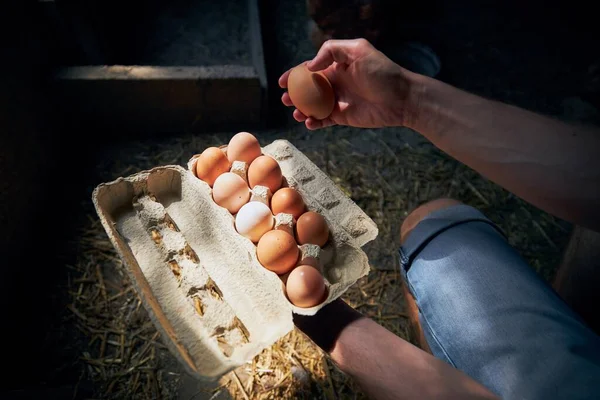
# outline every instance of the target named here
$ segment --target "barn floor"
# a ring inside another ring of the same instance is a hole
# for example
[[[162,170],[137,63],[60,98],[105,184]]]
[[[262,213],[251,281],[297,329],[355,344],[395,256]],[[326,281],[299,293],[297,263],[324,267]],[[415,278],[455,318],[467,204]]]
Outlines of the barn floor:
[[[396,254],[399,227],[407,212],[422,202],[442,196],[453,197],[480,208],[507,233],[509,240],[545,279],[551,279],[569,232],[569,225],[531,207],[423,142],[411,131],[401,129],[367,130],[336,128],[310,133],[298,126],[282,130],[254,132],[263,144],[281,138],[291,141],[321,168],[375,220],[380,230],[379,238],[365,247],[373,271],[344,297],[349,303],[401,336],[411,340],[399,285]],[[118,379],[114,376],[123,370],[123,366],[105,364],[107,356],[99,357],[104,335],[112,338],[113,346],[108,346],[106,351],[121,352],[118,332],[124,332],[124,343],[134,343],[133,332],[142,331],[131,351],[138,356],[129,360],[127,365],[133,366],[148,357],[155,357],[145,363],[155,375],[149,375],[148,382],[157,382],[155,388],[161,387],[166,397],[176,392],[182,398],[211,398],[213,394],[220,393],[216,398],[243,397],[232,374],[220,382],[226,387],[213,392],[184,375],[165,350],[156,341],[155,332],[119,270],[120,265],[92,209],[87,206],[89,220],[84,224],[78,261],[70,273],[73,293],[72,304],[79,313],[97,319],[93,322],[78,320],[78,315],[72,312],[68,319],[81,328],[93,343],[84,345],[89,374],[97,381],[89,389],[105,391],[115,381],[112,391],[117,399],[119,394],[132,392],[136,381],[142,380],[147,372],[140,366],[135,369],[140,376],[133,374]],[[263,360],[236,372],[245,386],[250,379],[255,382],[245,391],[252,399],[264,395],[276,398],[296,396],[338,398],[353,397],[357,390],[347,378],[341,374],[297,331],[263,354]],[[204,136],[185,136],[124,144],[117,149],[107,149],[102,163],[98,165],[99,181],[105,181],[159,165],[175,164],[184,165],[193,154],[206,147],[226,143],[231,136],[231,131]],[[153,387],[144,388],[145,382],[136,386],[142,399]],[[300,370],[309,372],[308,382],[301,385],[303,374],[287,375]],[[109,290],[102,302],[103,296],[98,275]]]
[[[216,132],[204,135],[173,134],[168,137],[125,136],[101,147],[94,155],[82,161],[87,169],[70,220],[73,227],[53,295],[52,309],[56,312],[43,344],[45,362],[39,388],[55,388],[55,394],[75,393],[74,398],[166,398],[199,399],[253,398],[363,398],[359,389],[298,332],[293,332],[255,360],[212,386],[201,385],[184,375],[162,344],[120,268],[120,264],[96,217],[89,196],[94,185],[159,165],[174,164],[185,165],[189,158],[206,147],[226,143],[235,132]],[[263,144],[279,138],[288,139],[322,169],[379,225],[380,236],[365,248],[373,268],[371,274],[348,292],[345,300],[392,331],[411,341],[402,298],[400,294],[396,255],[400,224],[409,211],[423,202],[442,196],[453,197],[479,208],[503,229],[510,241],[544,279],[551,281],[571,229],[570,225],[532,207],[434,148],[416,133],[404,128],[370,130],[336,127],[312,133],[292,121],[289,110],[280,105],[272,108],[273,120],[284,122],[275,128],[253,132]],[[598,105],[600,58],[591,52],[594,37],[587,25],[564,10],[547,6],[523,10],[504,2],[493,7],[463,0],[449,5],[438,4],[436,14],[418,28],[442,58],[442,80],[478,94],[572,121],[600,123]],[[314,50],[307,38],[304,2],[284,0],[272,6],[267,24],[274,33],[267,62],[269,72],[280,72],[314,55]],[[276,76],[270,76],[270,83],[275,86]]]

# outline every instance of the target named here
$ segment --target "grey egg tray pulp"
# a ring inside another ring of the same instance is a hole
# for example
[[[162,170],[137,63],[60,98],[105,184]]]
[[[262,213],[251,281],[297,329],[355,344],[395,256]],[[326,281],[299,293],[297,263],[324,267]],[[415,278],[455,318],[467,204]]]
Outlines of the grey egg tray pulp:
[[[323,304],[306,309],[293,306],[285,296],[281,279],[274,273],[263,268],[257,260],[256,245],[235,231],[233,215],[213,201],[210,187],[193,174],[196,157],[190,160],[187,170],[179,166],[161,166],[110,182],[101,184],[94,190],[93,201],[103,226],[120,257],[145,307],[168,347],[190,373],[202,379],[214,379],[247,362],[293,329],[292,313],[314,315],[322,307],[339,297],[352,285],[369,271],[368,258],[360,247],[377,237],[378,232],[376,224],[314,164],[288,141],[277,140],[263,148],[263,154],[273,157],[280,165],[287,185],[299,191],[309,210],[321,213],[327,221],[330,229],[330,240],[318,253],[329,294]]]

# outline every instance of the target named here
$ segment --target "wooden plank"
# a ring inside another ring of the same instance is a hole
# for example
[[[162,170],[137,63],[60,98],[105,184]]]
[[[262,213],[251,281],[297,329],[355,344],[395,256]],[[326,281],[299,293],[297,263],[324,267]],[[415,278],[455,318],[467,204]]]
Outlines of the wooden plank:
[[[263,47],[262,33],[261,16],[259,6],[259,0],[248,0],[249,28],[249,32],[250,38],[252,63],[260,81],[262,92],[261,103],[262,113],[261,119],[264,123],[267,119],[268,105],[268,84],[266,68]]]
[[[126,129],[153,133],[183,131],[199,132],[215,129],[251,128],[260,124],[262,91],[260,80],[253,67],[234,65],[195,67],[115,66],[81,66],[64,68],[56,74],[57,93],[66,117],[72,122],[91,128],[108,129]]]
[[[133,66],[114,65],[110,66],[78,66],[70,67],[60,70],[56,75],[58,79],[77,80],[107,79],[122,80],[162,80],[166,79],[173,80],[181,79],[185,80],[194,79],[222,79],[245,78],[254,78],[258,77],[252,67],[237,65],[203,66],[196,67],[174,66]]]
[[[600,254],[600,233],[576,226],[572,232],[571,237],[564,254],[563,260],[555,278],[553,286],[559,294],[587,323],[595,332],[600,333],[600,314],[597,309],[597,305],[600,301],[600,270],[599,266]]]
[[[251,50],[252,62],[264,90],[267,90],[267,77],[264,56],[262,38],[262,32],[258,0],[248,0],[249,26],[249,31],[251,46]]]

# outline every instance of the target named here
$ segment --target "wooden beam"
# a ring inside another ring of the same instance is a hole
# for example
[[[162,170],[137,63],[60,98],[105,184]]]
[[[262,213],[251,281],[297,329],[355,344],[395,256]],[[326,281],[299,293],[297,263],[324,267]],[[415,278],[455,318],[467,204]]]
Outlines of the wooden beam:
[[[261,16],[259,0],[248,0],[249,32],[251,47],[251,53],[252,63],[260,81],[262,94],[261,99],[261,109],[262,111],[261,120],[265,125],[268,118],[268,81],[263,48]]]
[[[84,127],[106,129],[125,129],[151,133],[184,131],[199,132],[217,128],[222,129],[242,127],[246,129],[257,126],[260,122],[262,103],[262,94],[260,78],[252,66],[230,65],[199,67],[115,66],[81,66],[64,68],[56,74],[56,92],[66,116],[71,122],[81,123]]]
[[[252,62],[264,90],[267,90],[267,78],[262,39],[262,29],[261,24],[259,4],[258,0],[248,0],[249,24],[249,33],[250,37]]]

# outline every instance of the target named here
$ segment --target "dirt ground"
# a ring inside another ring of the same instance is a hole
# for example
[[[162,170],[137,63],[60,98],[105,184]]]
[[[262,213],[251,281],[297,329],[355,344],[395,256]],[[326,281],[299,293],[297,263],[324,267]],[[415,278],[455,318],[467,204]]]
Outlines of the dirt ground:
[[[263,144],[278,138],[290,140],[321,168],[375,220],[380,230],[379,238],[365,247],[373,271],[344,297],[352,305],[402,337],[411,340],[400,290],[396,255],[399,227],[408,212],[422,202],[442,196],[453,197],[479,208],[507,233],[509,240],[545,279],[550,280],[558,263],[570,226],[532,207],[431,147],[411,131],[403,129],[361,130],[346,128],[333,128],[318,132],[308,132],[299,126],[290,129],[254,132]],[[286,380],[273,389],[266,383],[246,392],[252,398],[352,398],[361,392],[308,342],[297,331],[279,343],[279,347],[294,343],[298,360],[293,362],[283,358],[283,350],[266,350],[271,358],[263,369],[270,371],[277,368],[272,374],[258,374],[265,382]],[[130,143],[117,149],[107,149],[98,168],[99,180],[104,181],[158,165],[175,164],[184,165],[191,155],[206,147],[226,143],[231,136],[231,131],[205,136],[187,136]],[[129,288],[109,243],[90,208],[86,207],[90,217],[83,227],[79,258],[72,275],[91,279],[91,284],[83,285],[83,293],[94,296],[97,290],[96,272],[88,266],[101,264],[105,282],[113,282],[112,296],[118,296]],[[164,371],[160,381],[163,395],[169,397],[177,393],[180,398],[243,398],[230,374],[215,387],[202,385],[185,376],[169,355],[159,345],[153,365],[156,371]],[[133,317],[106,317],[95,325],[99,332],[111,327],[134,331],[143,328],[149,337],[155,333],[140,309]],[[101,378],[101,372],[89,372],[97,382],[87,387],[95,393],[105,391],[109,382]],[[308,383],[301,385],[302,377],[286,376],[297,363],[310,372]],[[125,304],[136,304],[135,295],[131,292],[116,300],[108,303],[122,311]],[[95,308],[74,295],[73,302],[85,316]],[[327,374],[311,365],[315,358],[322,361],[330,372],[331,384],[327,384]],[[95,341],[86,351],[97,358],[99,341]],[[236,373],[253,376],[253,370],[249,367]],[[132,390],[124,382],[121,390]],[[70,316],[71,321],[77,323],[77,317]],[[113,390],[119,389],[120,381]]]
[[[80,157],[84,172],[77,172],[81,185],[73,190],[65,223],[69,228],[69,241],[65,243],[61,264],[54,272],[48,328],[40,342],[39,387],[54,390],[45,393],[45,398],[170,398],[193,399],[258,398],[363,398],[359,388],[298,332],[294,332],[253,361],[213,386],[200,385],[185,375],[167,352],[121,270],[121,265],[96,218],[89,196],[96,184],[159,165],[174,164],[184,165],[191,156],[208,146],[226,143],[235,132],[216,132],[196,137],[185,133],[156,137],[124,133],[120,139],[89,149],[89,157]],[[454,197],[480,209],[504,230],[510,242],[546,281],[551,281],[572,226],[531,206],[442,153],[415,132],[404,128],[371,130],[336,127],[312,133],[292,121],[289,111],[277,104],[278,89],[272,95],[271,117],[280,125],[254,133],[264,145],[278,138],[290,140],[341,187],[379,225],[380,236],[365,248],[372,266],[372,273],[350,290],[345,299],[352,305],[405,339],[411,340],[402,298],[399,291],[396,251],[402,219],[417,205],[440,196]],[[432,12],[410,23],[410,16],[398,17],[414,28],[414,34],[398,33],[398,39],[413,37],[431,45],[442,58],[442,80],[475,93],[571,121],[599,123],[600,59],[594,52],[594,27],[578,7],[532,2],[525,8],[515,2],[439,2],[430,5]],[[304,1],[270,2],[268,30],[273,33],[266,51],[271,84],[275,86],[277,74],[315,54],[307,37]]]

